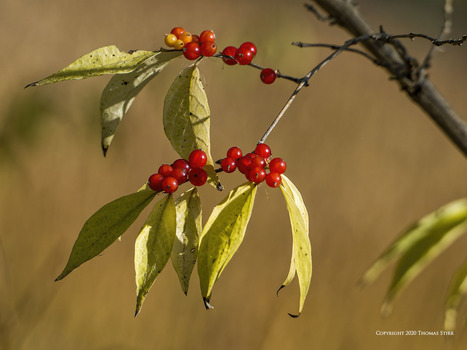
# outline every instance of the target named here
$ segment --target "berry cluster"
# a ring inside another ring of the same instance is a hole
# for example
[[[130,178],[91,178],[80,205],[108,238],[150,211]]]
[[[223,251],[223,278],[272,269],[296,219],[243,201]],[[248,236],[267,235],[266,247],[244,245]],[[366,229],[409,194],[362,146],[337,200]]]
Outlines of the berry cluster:
[[[238,49],[233,46],[229,46],[225,48],[222,52],[222,60],[228,65],[236,65],[234,64],[246,65],[250,64],[252,60],[255,56],[257,52],[257,48],[253,43],[249,42],[243,42]],[[276,72],[270,68],[266,68],[261,71],[260,76],[261,81],[266,84],[270,84],[274,82],[276,78]]]
[[[271,156],[271,150],[269,146],[263,143],[259,143],[256,147],[253,153],[248,153],[243,156],[241,149],[237,147],[231,147],[227,153],[227,157],[221,160],[220,163],[222,170],[227,173],[232,173],[238,168],[241,173],[245,175],[246,179],[251,182],[260,183],[265,180],[268,186],[274,188],[279,186],[282,180],[281,176],[286,170],[287,166],[285,161],[280,158],[274,158],[270,160]],[[266,173],[268,169],[270,173]]]
[[[183,55],[190,60],[197,60],[200,56],[211,57],[217,52],[217,46],[215,42],[215,35],[213,31],[209,30],[205,30],[199,35],[193,35],[189,32],[185,31],[185,29],[181,27],[175,27],[171,31],[171,33],[165,36],[165,44],[178,50],[183,50]]]
[[[187,181],[196,186],[201,186],[205,184],[207,180],[207,173],[203,168],[207,162],[207,156],[205,152],[201,150],[194,150],[190,155],[188,160],[182,159],[178,159],[170,165],[168,164],[162,164],[159,168],[157,173],[151,175],[148,180],[148,186],[153,190],[159,192],[163,191],[167,193],[173,193],[179,188],[177,187]]]
[[[233,46],[228,46],[222,51],[222,55],[231,57],[222,57],[223,61],[228,65],[236,65],[234,64],[246,65],[250,64],[253,58],[256,56],[257,50],[256,46],[250,42],[245,42],[237,48]]]

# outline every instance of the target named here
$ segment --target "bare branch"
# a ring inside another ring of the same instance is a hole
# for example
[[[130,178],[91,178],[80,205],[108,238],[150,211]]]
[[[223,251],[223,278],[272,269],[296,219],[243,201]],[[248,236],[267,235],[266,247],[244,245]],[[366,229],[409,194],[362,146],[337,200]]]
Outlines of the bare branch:
[[[414,69],[416,60],[409,56],[405,57],[400,53],[406,49],[398,42],[399,50],[392,40],[390,46],[379,40],[366,40],[361,43],[376,60],[383,63],[390,75],[394,76],[401,87],[415,103],[419,105],[428,115],[444,132],[465,156],[467,156],[467,126],[465,122],[453,109],[426,77],[420,80]],[[375,32],[363,18],[356,7],[347,1],[341,0],[311,0],[335,19],[335,23],[349,32],[355,37],[370,35]],[[464,35],[461,41],[444,41],[436,39],[432,41],[434,45],[447,43],[460,45],[467,39]],[[421,37],[426,38],[426,36],[411,33],[411,37]]]

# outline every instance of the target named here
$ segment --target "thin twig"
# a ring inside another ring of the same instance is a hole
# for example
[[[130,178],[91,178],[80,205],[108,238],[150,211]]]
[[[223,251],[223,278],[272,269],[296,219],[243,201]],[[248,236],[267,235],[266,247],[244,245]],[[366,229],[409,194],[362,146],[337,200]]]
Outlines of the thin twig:
[[[292,81],[298,84],[301,80],[300,78],[296,78],[288,75],[282,74],[279,70],[275,70],[277,79],[278,78],[281,78]],[[216,54],[212,57],[226,58],[235,60],[236,59],[232,56],[226,55],[219,53],[217,54]],[[267,68],[254,63],[249,63],[248,66],[261,70]]]
[[[299,84],[280,111],[262,137],[258,143],[264,143],[267,138],[272,131],[276,126],[303,87],[308,85],[308,82],[312,76],[316,73],[329,62],[333,59],[338,55],[346,50],[349,46],[357,44],[360,41],[369,39],[369,34],[360,38],[356,38],[348,41],[341,46],[323,60],[304,76]]]
[[[335,50],[340,48],[341,46],[340,45],[328,44],[319,44],[298,42],[294,42],[291,44],[301,48],[312,47],[323,48],[327,48]],[[370,55],[364,51],[358,49],[352,48],[348,48],[344,51],[356,53],[361,55],[373,62],[375,65],[384,66],[385,66],[385,64],[381,62],[380,62]]]
[[[384,45],[374,40],[368,40],[361,43],[377,60],[387,64],[386,69],[388,73],[396,77],[401,89],[407,92],[408,97],[424,111],[440,128],[465,156],[467,156],[467,124],[454,110],[428,79],[418,80],[412,74],[414,65],[412,65],[410,56],[403,56],[394,44],[390,45]],[[357,8],[347,1],[339,0],[311,0],[336,20],[336,24],[349,32],[352,36],[357,37],[375,32],[359,12]],[[462,45],[467,39],[465,34],[461,39],[442,40],[431,38],[425,35],[411,33],[403,37],[413,38],[418,37],[428,39],[436,46],[445,44]],[[406,76],[403,72],[407,71]]]
[[[437,40],[439,40],[443,37],[451,32],[452,22],[452,15],[453,11],[452,0],[445,0],[444,9],[444,21],[439,34]],[[434,53],[436,46],[431,46],[429,51],[426,56],[421,66],[420,65],[420,70],[429,68],[431,59]]]
[[[314,14],[318,20],[325,22],[330,22],[328,23],[333,24],[335,21],[333,17],[329,16],[325,16],[320,13],[313,5],[309,4],[304,4],[304,5],[307,9],[308,10]]]

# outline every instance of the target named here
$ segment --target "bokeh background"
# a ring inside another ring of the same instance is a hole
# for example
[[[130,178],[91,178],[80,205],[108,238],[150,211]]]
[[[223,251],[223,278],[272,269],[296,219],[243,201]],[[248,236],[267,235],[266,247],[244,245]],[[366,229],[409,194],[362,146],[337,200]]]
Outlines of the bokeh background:
[[[267,141],[275,154],[288,160],[288,175],[301,191],[310,214],[314,274],[304,312],[297,320],[287,316],[298,308],[298,285],[296,281],[275,296],[288,271],[292,243],[287,211],[280,192],[261,186],[244,243],[214,288],[212,311],[204,311],[196,273],[192,278],[189,294],[184,297],[172,267],[168,264],[148,295],[141,314],[134,319],[135,293],[132,246],[147,210],[120,241],[58,283],[53,281],[63,268],[78,233],[86,219],[107,202],[136,190],[159,165],[177,157],[164,135],[161,120],[163,98],[175,75],[190,63],[181,58],[171,64],[141,92],[121,125],[106,158],[102,156],[100,145],[99,97],[108,79],[103,77],[23,90],[23,86],[59,70],[78,57],[104,45],[116,44],[120,49],[158,49],[163,43],[163,35],[178,24],[195,33],[214,28],[219,48],[253,40],[259,49],[255,62],[297,77],[302,76],[329,53],[324,49],[300,49],[289,45],[293,41],[342,44],[349,36],[338,28],[320,22],[298,1],[124,1],[2,0],[0,7],[0,148],[0,349],[94,349],[99,350],[176,349],[460,349],[467,344],[466,305],[464,301],[456,334],[446,342],[442,336],[376,336],[376,331],[408,330],[437,331],[442,329],[444,300],[452,272],[464,261],[467,236],[460,239],[402,293],[390,318],[380,318],[380,307],[392,273],[388,270],[375,284],[359,290],[355,282],[376,257],[413,221],[444,204],[467,195],[467,163],[461,154],[416,105],[412,104],[383,71],[355,54],[343,54],[320,71],[298,97]],[[212,112],[211,129],[213,156],[220,159],[231,145],[252,149],[295,87],[293,83],[279,80],[271,86],[261,84],[258,71],[248,67],[224,66],[220,60],[212,59],[200,64]],[[443,0],[382,1],[359,0],[361,12],[376,29],[381,23],[388,33],[418,32],[436,36],[442,23]],[[435,55],[429,77],[463,118],[467,118],[467,48],[446,46]],[[467,33],[467,2],[455,1],[453,38]],[[201,188],[204,220],[224,195],[210,188]],[[430,45],[426,41],[406,42],[410,52],[422,60]],[[238,173],[221,177],[227,191],[244,180]]]

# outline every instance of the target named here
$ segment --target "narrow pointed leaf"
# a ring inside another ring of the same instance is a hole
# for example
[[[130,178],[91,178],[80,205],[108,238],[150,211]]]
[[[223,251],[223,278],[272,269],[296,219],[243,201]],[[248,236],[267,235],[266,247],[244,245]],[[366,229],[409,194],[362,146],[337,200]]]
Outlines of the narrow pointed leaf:
[[[141,62],[154,55],[154,52],[142,50],[136,50],[128,52],[122,52],[117,47],[112,45],[112,46],[103,47],[95,50],[81,57],[60,71],[50,76],[26,86],[37,86],[60,82],[60,81],[81,79],[108,74],[125,73],[133,71]]]
[[[445,319],[444,326],[445,330],[454,331],[456,326],[457,310],[459,306],[461,299],[467,295],[467,259],[459,270],[455,274],[450,286],[447,300],[446,304]]]
[[[56,280],[62,279],[77,267],[101,253],[124,233],[136,219],[144,208],[149,204],[157,193],[148,188],[144,188],[137,192],[117,199],[105,205],[101,208],[87,220],[80,232],[77,239],[74,244],[68,261],[62,273],[58,276]]]
[[[121,120],[132,104],[137,95],[148,82],[156,76],[172,60],[181,55],[181,51],[160,51],[156,52],[152,52],[152,55],[138,65],[136,69],[126,74],[120,74],[113,76],[103,91],[101,98],[102,138],[102,147],[105,154],[112,141],[117,128]]]
[[[253,207],[257,186],[249,182],[234,188],[223,201],[215,207],[204,228],[200,240],[200,246],[198,254],[198,272],[200,280],[201,291],[207,307],[209,303],[213,286],[221,274],[223,270],[239,247],[244,237],[247,225],[251,216]]]
[[[300,292],[299,307],[298,315],[288,314],[293,317],[297,317],[302,311],[306,297],[308,292],[312,274],[312,265],[311,246],[309,238],[309,220],[308,213],[300,193],[293,183],[284,175],[282,175],[282,182],[280,188],[285,198],[290,219],[293,238],[293,243],[291,265],[286,279],[280,288],[282,288],[289,284],[292,280],[296,272],[298,279]]]
[[[399,295],[400,291],[413,281],[413,279],[421,273],[423,269],[465,232],[467,232],[467,222],[465,219],[463,223],[452,226],[449,224],[445,226],[446,223],[431,228],[429,235],[417,243],[401,257],[396,266],[391,284],[385,298],[382,308],[382,314],[386,315],[391,312],[394,300]]]
[[[410,227],[389,246],[386,250],[367,270],[359,281],[359,285],[365,285],[373,282],[382,272],[390,264],[399,259],[422,242],[422,248],[424,246],[429,249],[430,236],[437,236],[441,239],[443,234],[448,230],[460,224],[467,219],[467,199],[461,199],[450,203],[440,208],[436,211],[425,216]],[[424,242],[427,242],[428,247]]]
[[[196,149],[202,149],[207,154],[208,160],[205,170],[207,171],[209,183],[215,187],[220,188],[218,177],[214,169],[214,164],[210,152],[210,111],[206,94],[200,78],[200,72],[196,65],[192,65],[181,72],[176,78],[172,84],[165,98],[163,113],[163,121],[165,133],[174,148],[182,158],[187,159],[192,151]]]
[[[137,292],[137,299],[135,316],[140,312],[144,299],[155,280],[165,266],[170,256],[176,234],[176,216],[174,200],[172,195],[168,195],[155,204],[135,242],[135,265]]]
[[[198,250],[198,242],[202,227],[202,214],[200,198],[196,186],[179,196],[175,202],[177,219],[176,232],[176,237],[171,254],[172,263],[180,281],[181,287],[184,293],[187,294],[191,275],[197,258]]]

